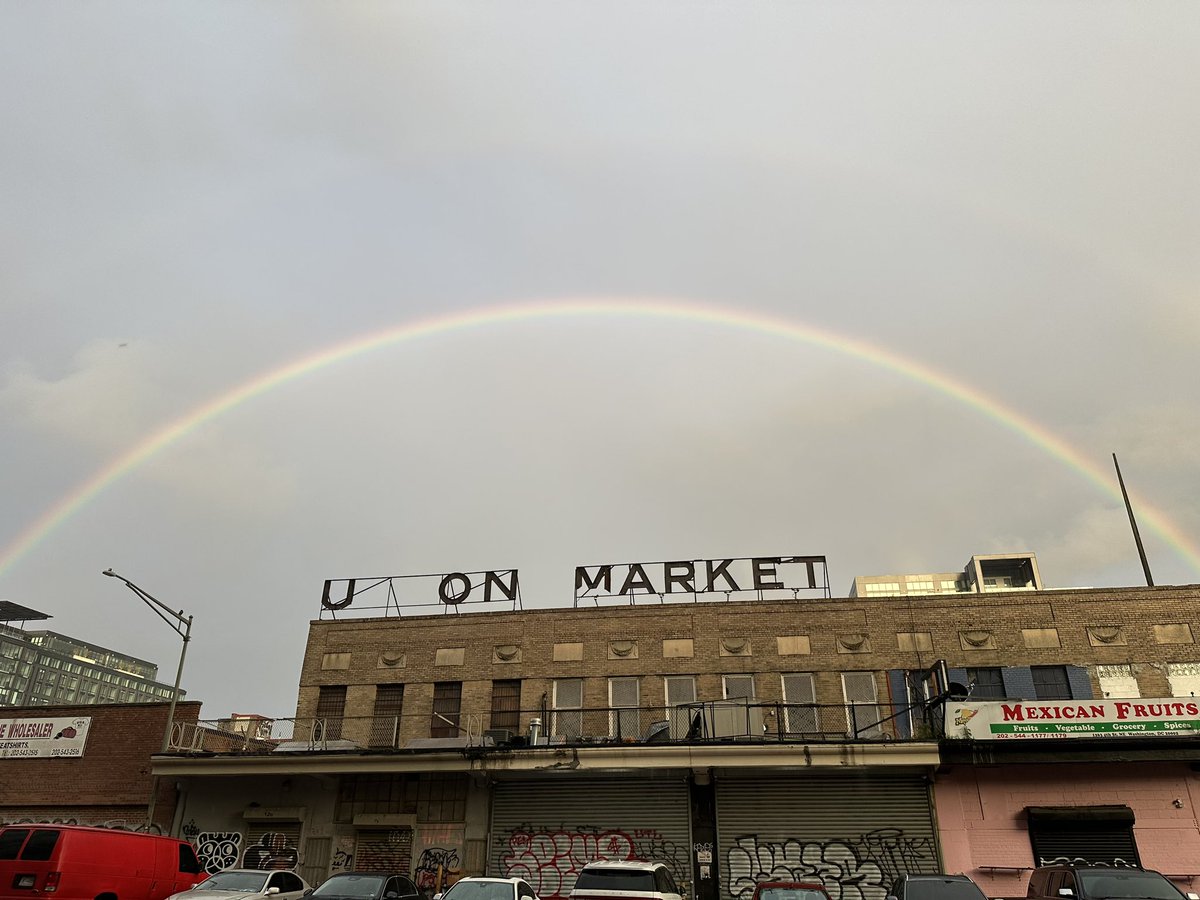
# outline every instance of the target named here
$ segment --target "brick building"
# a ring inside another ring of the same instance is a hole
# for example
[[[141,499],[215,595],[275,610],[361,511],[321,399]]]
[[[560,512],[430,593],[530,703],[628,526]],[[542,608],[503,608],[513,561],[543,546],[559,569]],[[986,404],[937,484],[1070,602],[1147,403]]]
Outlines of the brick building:
[[[137,829],[145,826],[152,787],[151,756],[160,750],[170,705],[165,702],[66,706],[5,707],[0,712],[0,823],[29,822],[56,822]],[[177,794],[173,781],[159,778],[154,819],[159,830],[166,834],[172,828]],[[175,707],[176,723],[195,723],[201,704],[183,701]]]
[[[346,602],[310,626],[294,720],[239,743],[215,725],[200,727],[154,767],[185,787],[179,821],[203,843],[225,836],[242,848],[283,834],[303,875],[317,882],[334,870],[367,864],[397,866],[432,890],[464,874],[513,874],[528,878],[543,898],[564,897],[588,858],[632,856],[665,860],[699,900],[741,900],[762,877],[822,879],[837,899],[883,900],[890,879],[907,871],[966,871],[993,893],[1019,895],[1037,847],[1090,854],[1101,837],[1187,883],[1200,869],[1199,783],[1191,767],[1200,761],[1200,741],[1185,734],[1011,745],[942,735],[942,702],[959,684],[971,687],[971,702],[1023,698],[1051,703],[1111,697],[1190,697],[1200,690],[1200,651],[1195,644],[1200,586],[1045,591],[1039,580],[1015,590],[877,596],[735,599],[701,593],[684,603],[651,594],[626,605],[472,612],[451,606],[433,615],[363,614]]]

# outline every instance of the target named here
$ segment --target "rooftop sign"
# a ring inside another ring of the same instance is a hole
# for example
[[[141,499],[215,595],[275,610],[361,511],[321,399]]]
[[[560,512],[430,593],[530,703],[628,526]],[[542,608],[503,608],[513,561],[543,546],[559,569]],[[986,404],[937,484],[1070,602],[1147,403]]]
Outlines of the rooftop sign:
[[[574,574],[574,603],[624,602],[633,605],[640,599],[657,598],[658,602],[689,595],[694,601],[710,594],[729,600],[735,595],[753,594],[760,599],[799,599],[801,593],[830,597],[826,559],[822,556],[774,556],[578,566]],[[514,611],[523,607],[517,569],[325,580],[321,602],[321,617],[337,618],[337,613],[352,608],[354,616],[400,616],[403,610],[438,609],[447,612],[469,604],[509,603]]]
[[[601,600],[624,599],[632,605],[638,596],[664,599],[667,594],[691,595],[696,600],[700,594],[724,594],[727,599],[734,594],[755,593],[761,598],[790,595],[797,599],[800,591],[821,591],[824,597],[829,595],[826,561],[823,556],[788,556],[676,561],[578,566],[575,571],[575,606],[587,599],[597,603]]]
[[[1020,700],[946,704],[946,738],[964,738],[976,740],[1024,740],[1178,735],[1191,736],[1200,735],[1200,700],[1169,699],[1118,699],[1075,701],[1032,701]]]

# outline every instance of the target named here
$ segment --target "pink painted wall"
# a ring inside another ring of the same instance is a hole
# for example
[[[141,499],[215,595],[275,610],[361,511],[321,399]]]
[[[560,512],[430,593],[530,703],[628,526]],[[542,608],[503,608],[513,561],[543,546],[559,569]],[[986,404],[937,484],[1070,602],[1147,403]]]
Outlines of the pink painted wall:
[[[934,794],[945,872],[969,874],[990,897],[1023,897],[1034,861],[1024,809],[1030,806],[1126,805],[1135,812],[1134,833],[1143,866],[1171,876],[1189,876],[1172,880],[1186,892],[1200,884],[1200,773],[1192,772],[1187,763],[1165,762],[1129,763],[1119,764],[1076,763],[1047,765],[957,766],[936,776]],[[1008,873],[987,871],[988,866],[1018,867],[1026,870]]]

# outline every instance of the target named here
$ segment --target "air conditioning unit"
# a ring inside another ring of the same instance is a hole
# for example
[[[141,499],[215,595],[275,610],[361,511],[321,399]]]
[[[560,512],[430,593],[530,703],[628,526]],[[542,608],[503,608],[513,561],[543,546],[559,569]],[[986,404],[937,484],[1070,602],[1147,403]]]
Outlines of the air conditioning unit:
[[[512,745],[514,738],[514,732],[510,729],[504,729],[488,729],[483,732],[484,743],[487,743],[489,738],[493,746],[503,746]]]
[[[728,700],[684,705],[672,708],[669,712],[670,736],[672,741],[747,738],[761,739],[764,734],[762,709],[743,700]]]

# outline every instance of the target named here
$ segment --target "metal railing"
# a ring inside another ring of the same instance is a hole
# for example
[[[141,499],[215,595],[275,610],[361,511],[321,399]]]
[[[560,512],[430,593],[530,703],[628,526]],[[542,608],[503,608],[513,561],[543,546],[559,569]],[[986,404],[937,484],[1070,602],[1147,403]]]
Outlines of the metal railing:
[[[475,748],[523,748],[545,746],[700,744],[732,742],[823,743],[854,741],[882,742],[938,739],[941,735],[939,709],[861,703],[829,704],[748,703],[744,701],[706,701],[666,707],[619,707],[517,710],[488,714],[437,715],[429,713],[358,717],[308,717],[250,720],[211,720],[173,724],[170,752],[249,753]]]

